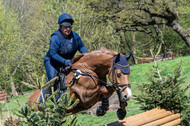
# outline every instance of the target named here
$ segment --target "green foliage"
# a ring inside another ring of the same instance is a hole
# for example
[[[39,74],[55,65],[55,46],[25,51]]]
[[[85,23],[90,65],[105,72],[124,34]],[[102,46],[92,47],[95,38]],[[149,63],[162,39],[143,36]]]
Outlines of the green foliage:
[[[2,120],[3,116],[3,112],[2,114],[3,110],[3,105],[5,104],[1,103],[0,104],[0,117]]]
[[[0,11],[1,9],[0,16],[0,27],[1,31],[0,32],[0,58],[1,56],[0,63],[0,70],[1,68],[0,75],[0,79],[1,83],[0,86],[3,90],[7,89],[6,90],[10,89],[9,83],[10,78],[9,78],[12,74],[17,69],[18,65],[18,61],[20,57],[19,46],[21,46],[21,44],[19,40],[18,21],[17,21],[15,16],[16,16],[10,8],[10,10],[6,10],[4,6],[0,0]],[[15,81],[17,81],[19,79],[17,78],[11,78]]]
[[[40,107],[42,111],[35,111],[34,108],[30,109],[26,103],[25,106],[22,106],[17,98],[18,97],[14,97],[19,105],[20,106],[20,110],[17,109],[19,108],[14,106],[14,109],[12,109],[13,113],[19,117],[23,118],[22,119],[20,122],[20,125],[24,125],[43,126],[60,126],[64,125],[69,126],[73,126],[78,125],[77,122],[77,118],[73,114],[68,112],[68,111],[77,105],[79,101],[78,99],[74,101],[74,93],[71,97],[69,94],[70,90],[70,87],[68,87],[67,90],[67,92],[63,93],[60,90],[60,93],[62,93],[60,98],[57,101],[55,97],[58,92],[58,90],[57,89],[54,93],[54,89],[52,87],[52,94],[48,96],[48,93],[47,95],[44,99],[42,96],[43,102],[44,103],[38,102],[37,103]],[[55,81],[57,78],[57,77],[46,83],[45,82],[45,77],[44,75],[41,77],[36,77],[36,79],[31,79],[35,86],[32,86],[32,88],[40,89],[44,89],[45,88]],[[31,87],[31,85],[25,82],[22,83],[25,85]]]
[[[141,106],[142,109],[147,110],[152,109],[158,107],[164,108],[166,109],[173,110],[178,113],[182,113],[182,123],[184,123],[188,124],[189,115],[188,113],[190,109],[189,102],[190,104],[190,97],[188,93],[187,95],[187,91],[190,89],[190,85],[184,88],[182,88],[182,84],[183,86],[185,82],[185,78],[183,77],[181,77],[181,63],[179,63],[178,67],[176,67],[172,75],[169,74],[165,76],[162,76],[162,79],[159,77],[157,72],[152,72],[151,74],[147,74],[149,79],[150,83],[144,83],[141,85],[139,85],[139,88],[142,93],[140,95],[136,95],[135,98]],[[162,72],[161,76],[163,74]]]
[[[178,35],[174,32],[173,32],[168,28],[166,28],[164,32],[164,37],[165,43],[163,44],[162,53],[166,48],[173,49],[170,51],[180,54],[180,53],[184,55],[188,53],[185,52],[188,51],[186,46],[182,39],[178,37]]]
[[[78,125],[76,116],[72,115],[71,113],[67,113],[67,111],[77,105],[78,101],[77,99],[74,103],[72,101],[74,96],[73,94],[70,98],[69,94],[69,90],[61,96],[58,100],[59,101],[52,100],[51,97],[54,97],[55,99],[55,95],[51,95],[50,97],[45,99],[44,103],[39,103],[39,104],[43,110],[44,111],[34,111],[34,109],[30,109],[26,104],[23,108],[22,106],[18,112],[16,110],[15,113],[16,115],[22,118],[21,125],[25,125],[42,126],[73,126]]]
[[[180,12],[179,16],[179,20],[183,27],[189,31],[188,29],[190,24],[190,22],[187,20],[184,19],[190,18],[190,7],[189,9],[190,2],[189,5],[180,6],[176,9]]]
[[[137,57],[141,57],[145,53],[149,54],[149,49],[157,46],[160,42],[160,40],[152,40],[152,36],[147,35],[147,33],[141,33],[141,31],[146,31],[153,34],[155,37],[155,29],[149,26],[145,26],[145,29],[131,25],[135,27],[127,27],[134,23],[131,21],[143,21],[142,23],[146,25],[146,21],[152,21],[150,17],[143,12],[138,10],[140,7],[145,8],[151,8],[151,12],[161,14],[168,6],[166,4],[172,0],[163,1],[165,0],[156,0],[154,4],[148,4],[148,0],[143,0],[138,3],[134,1],[118,1],[112,0],[108,1],[86,0],[66,0],[62,1],[58,0],[38,0],[40,1],[32,0],[1,0],[0,3],[0,47],[0,80],[1,82],[0,87],[9,91],[11,91],[10,81],[10,76],[11,76],[16,88],[23,90],[27,88],[20,82],[23,81],[33,85],[31,78],[45,74],[43,59],[49,47],[49,40],[52,32],[58,29],[57,20],[60,14],[65,13],[71,14],[75,21],[73,28],[80,36],[89,51],[96,49],[102,46],[125,53],[137,50]],[[189,53],[183,41],[178,35],[173,33],[172,29],[166,28],[166,25],[162,25],[159,27],[163,32],[165,43],[162,52],[167,51],[166,47],[180,54],[185,55]],[[177,4],[177,9],[179,13],[179,21],[186,30],[188,30],[189,22],[189,16],[190,12],[188,8],[189,3],[188,0],[181,0],[176,2]],[[136,45],[133,41],[132,43],[131,32],[138,31],[140,32],[136,32]],[[153,18],[157,22],[162,24],[165,23],[163,20],[159,20],[159,18]],[[163,2],[167,6],[161,6]],[[12,76],[13,73],[16,68],[16,73]],[[171,8],[175,9],[173,3]]]

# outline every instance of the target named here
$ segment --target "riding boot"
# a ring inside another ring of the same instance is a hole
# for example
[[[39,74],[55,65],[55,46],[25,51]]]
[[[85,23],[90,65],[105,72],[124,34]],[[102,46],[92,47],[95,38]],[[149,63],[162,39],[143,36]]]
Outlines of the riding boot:
[[[59,83],[60,87],[60,90],[66,92],[64,91],[68,88],[65,87],[65,83],[66,75],[63,73],[59,73],[59,78],[60,82],[59,80],[60,85]]]
[[[66,88],[65,83],[66,75],[64,73],[60,72],[59,75],[59,81],[57,87],[56,85],[56,89],[60,90],[56,96],[55,95],[56,98],[56,102],[67,90],[67,86]]]

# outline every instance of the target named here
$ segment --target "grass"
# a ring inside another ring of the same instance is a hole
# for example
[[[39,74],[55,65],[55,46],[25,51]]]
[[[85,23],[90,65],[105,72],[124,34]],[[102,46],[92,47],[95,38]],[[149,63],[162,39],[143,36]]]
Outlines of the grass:
[[[105,115],[101,117],[97,117],[96,115],[82,114],[78,114],[78,120],[80,125],[81,123],[81,126],[100,126],[111,123],[117,121],[118,121],[117,115],[115,110],[115,112],[110,112],[108,111]],[[135,103],[137,102],[136,101],[132,99],[132,101],[131,99],[128,103],[127,109],[127,113],[126,117],[128,117],[144,112],[144,111],[139,109],[140,105]]]
[[[155,65],[153,61],[152,63],[148,63],[135,65],[131,66],[130,82],[132,83],[132,90],[133,94],[139,94],[139,91],[136,84],[134,83],[141,84],[149,82],[146,73],[149,73],[150,69],[153,69],[154,64]],[[164,61],[160,62],[157,62],[160,71],[163,67],[164,69],[165,67],[166,71],[163,76],[167,76],[169,74],[173,74],[175,68],[177,67],[181,60],[183,60],[182,65],[182,77],[186,77],[186,82],[184,86],[188,86],[186,85],[190,83],[190,76],[189,78],[190,72],[190,56],[185,56],[187,57],[179,57],[173,60]]]
[[[16,117],[13,113],[12,111],[17,109],[15,108],[18,108],[19,110],[20,107],[18,103],[17,103],[15,98],[11,97],[9,98],[9,102],[5,104],[0,104],[0,108],[2,111],[0,114],[0,126],[4,125],[3,124],[3,121],[7,120],[5,119],[11,116],[14,118],[16,118]],[[18,96],[16,97],[19,102],[21,106],[24,106],[29,96]]]
[[[16,108],[20,107],[18,103],[17,103],[15,98],[11,97],[13,98],[9,98],[9,101],[11,102],[7,103],[6,102],[6,106],[5,104],[2,109],[4,110],[2,111],[7,111],[11,109],[14,109],[16,106]],[[22,107],[24,104],[25,104],[29,96],[18,96],[16,97]]]
[[[153,62],[151,63],[149,63],[134,65],[130,67],[131,69],[130,81],[132,86],[132,91],[134,95],[140,94],[140,92],[136,84],[141,84],[149,82],[146,74],[149,70],[153,68],[154,64]],[[189,78],[190,72],[190,56],[185,56],[187,57],[180,57],[173,60],[170,60],[161,62],[157,62],[159,69],[164,68],[166,68],[166,72],[165,72],[164,76],[169,74],[173,74],[174,68],[176,68],[182,58],[183,61],[182,64],[183,71],[182,69],[182,77],[184,76],[188,77],[186,78],[186,82],[183,87],[188,86],[186,85],[190,83],[190,76]],[[97,117],[96,115],[82,114],[77,114],[78,119],[79,123],[82,126],[99,126],[113,122],[118,120],[117,117],[116,112],[109,112],[108,110],[107,114],[102,117]],[[128,102],[127,110],[127,114],[126,117],[128,117],[143,112],[142,110],[139,110],[140,105],[136,103],[133,99]],[[9,98],[10,102],[3,105],[2,110],[8,113],[10,113],[10,110],[15,107],[19,107],[20,106],[16,103],[14,98]],[[17,98],[19,102],[23,105],[25,104],[29,96],[18,96]]]
[[[102,117],[98,117],[95,115],[91,115],[81,114],[78,116],[79,124],[82,126],[102,126],[106,124],[112,123],[113,122],[118,121],[117,117],[116,112],[108,112],[107,114]],[[127,117],[138,114],[138,113],[142,113],[144,111],[140,110],[127,110],[127,114],[126,118]]]

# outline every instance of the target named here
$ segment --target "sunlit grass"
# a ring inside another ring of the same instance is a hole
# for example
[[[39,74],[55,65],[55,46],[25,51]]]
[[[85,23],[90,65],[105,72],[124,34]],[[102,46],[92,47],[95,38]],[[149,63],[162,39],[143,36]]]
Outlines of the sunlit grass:
[[[117,121],[118,121],[117,115],[116,112],[108,112],[103,116],[101,117],[97,117],[96,115],[94,115],[81,114],[78,116],[79,124],[81,124],[81,126],[100,126],[111,123]],[[133,109],[135,110],[127,110],[127,114],[126,117],[133,116],[131,115],[136,115],[136,114],[144,112],[143,110]]]
[[[3,106],[3,111],[7,111],[11,109],[15,109],[13,108],[18,107],[16,108],[20,107],[19,104],[22,106],[25,105],[26,102],[29,96],[28,95],[26,96],[18,96],[16,97],[19,102],[18,104],[16,100],[16,99],[12,97],[8,99],[10,100],[8,101],[10,102],[6,103],[7,104]]]

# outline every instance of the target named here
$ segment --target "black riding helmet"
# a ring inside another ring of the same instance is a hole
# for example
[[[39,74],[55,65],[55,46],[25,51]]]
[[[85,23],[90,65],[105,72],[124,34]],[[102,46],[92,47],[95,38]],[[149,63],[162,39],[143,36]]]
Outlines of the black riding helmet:
[[[72,26],[72,25],[74,22],[73,18],[71,17],[72,16],[66,13],[63,13],[63,14],[59,16],[58,21],[59,26],[60,25],[67,26]]]

